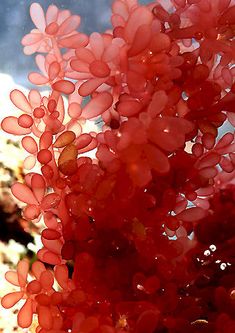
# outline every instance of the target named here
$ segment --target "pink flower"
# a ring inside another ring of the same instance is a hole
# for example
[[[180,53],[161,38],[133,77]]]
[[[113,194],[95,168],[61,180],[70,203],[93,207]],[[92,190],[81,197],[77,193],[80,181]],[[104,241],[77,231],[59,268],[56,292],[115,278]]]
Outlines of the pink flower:
[[[125,42],[119,38],[113,39],[112,35],[106,34],[92,33],[89,38],[89,44],[85,47],[78,47],[75,52],[77,57],[72,58],[71,63],[70,63],[72,71],[66,74],[69,77],[79,80],[81,84],[79,88],[79,94],[82,96],[86,96],[91,94],[96,90],[100,91],[109,90],[120,83],[120,74],[122,58],[121,53],[121,49]]]
[[[33,3],[30,8],[30,13],[32,20],[36,27],[36,29],[34,29],[22,39],[22,43],[24,46],[24,54],[30,55],[36,52],[50,52],[55,45],[62,48],[77,48],[79,45],[82,46],[86,45],[88,42],[88,37],[84,34],[76,32],[76,30],[80,24],[80,16],[76,15],[71,15],[70,10],[60,10],[54,5],[50,5],[47,10],[45,15],[40,3]],[[55,50],[52,52],[56,52]]]

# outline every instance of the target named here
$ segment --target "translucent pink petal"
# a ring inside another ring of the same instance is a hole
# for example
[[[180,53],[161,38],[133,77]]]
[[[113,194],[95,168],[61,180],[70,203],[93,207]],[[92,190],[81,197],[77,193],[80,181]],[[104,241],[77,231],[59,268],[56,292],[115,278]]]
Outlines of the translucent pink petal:
[[[75,102],[71,102],[73,103],[70,103],[68,109],[68,113],[71,118],[79,118],[82,112],[81,105]]]
[[[20,310],[17,317],[18,323],[19,326],[23,328],[27,328],[31,325],[32,321],[33,313],[33,303],[32,299],[27,299],[24,305],[23,306]]]
[[[23,215],[26,220],[30,220],[30,221],[34,220],[38,218],[41,212],[40,207],[37,205],[27,205],[23,210]]]
[[[39,280],[42,273],[42,272],[46,271],[45,265],[41,262],[39,261],[37,261],[33,263],[32,266],[32,272],[34,276],[35,276],[37,280]]]
[[[59,35],[67,35],[69,34],[78,28],[80,24],[81,18],[80,20],[80,16],[76,15],[73,15],[69,17],[61,24],[57,33]]]
[[[20,261],[19,261],[17,265],[17,271],[19,284],[22,288],[23,287],[25,286],[27,282],[27,278],[29,270],[29,264],[28,260],[24,259]]]
[[[23,46],[27,46],[37,43],[42,40],[43,34],[39,33],[31,33],[26,35],[25,35],[22,40],[21,42]]]
[[[76,50],[76,55],[78,59],[86,63],[90,63],[89,64],[95,60],[95,57],[92,51],[86,48],[79,48],[77,49]]]
[[[16,286],[19,286],[18,275],[16,271],[9,271],[5,273],[5,277],[8,282]]]
[[[35,61],[39,69],[44,76],[47,76],[47,72],[46,70],[47,64],[46,57],[41,54],[37,54],[35,58]]]
[[[42,272],[41,276],[40,277],[40,281],[42,288],[48,291],[52,289],[54,281],[54,277],[51,271],[45,270],[47,271]]]
[[[54,62],[53,62],[49,65],[48,72],[49,79],[52,81],[53,80],[58,76],[61,70],[61,68],[58,62],[56,61]]]
[[[31,184],[32,190],[35,197],[38,201],[39,202],[41,202],[44,196],[46,188],[46,184],[44,179],[40,174],[36,174],[32,176]]]
[[[144,91],[145,88],[147,83],[145,78],[143,75],[138,73],[134,71],[128,71],[127,74],[127,81],[128,87],[131,92],[139,92]]]
[[[73,93],[75,89],[75,87],[73,83],[67,80],[60,80],[58,81],[52,85],[52,88],[57,91],[68,95]]]
[[[215,152],[210,152],[199,161],[198,160],[197,167],[200,169],[217,165],[219,162],[221,158],[221,156]]]
[[[121,15],[125,20],[127,20],[129,13],[128,9],[128,5],[124,2],[120,0],[116,1],[113,2],[112,7],[112,12],[115,14]]]
[[[37,152],[38,148],[37,144],[35,140],[35,139],[30,136],[25,136],[22,140],[21,142],[24,149],[31,154],[33,154]]]
[[[81,85],[79,88],[79,94],[82,96],[87,96],[91,94],[101,85],[108,79],[106,78],[93,78],[95,79],[90,79],[83,83]]]
[[[53,22],[56,22],[57,20],[58,15],[59,11],[57,7],[57,6],[54,5],[50,5],[47,10],[46,15],[46,25],[48,25]]]
[[[152,100],[149,104],[148,108],[148,112],[151,117],[154,118],[163,111],[168,101],[168,98],[166,92],[162,90],[158,90],[160,91],[155,92],[152,98]]]
[[[179,148],[183,146],[185,142],[185,133],[190,132],[193,128],[192,123],[183,119],[172,117],[161,117],[153,119],[149,127],[148,131],[149,139],[163,149],[168,151],[172,151]]]
[[[38,259],[44,262],[52,265],[56,265],[61,264],[61,260],[60,256],[47,250],[48,249],[42,248],[44,249],[40,249],[37,253]]]
[[[226,172],[230,173],[234,170],[234,166],[230,159],[226,158],[227,157],[222,156],[220,163],[219,163],[222,169]]]
[[[71,16],[71,12],[68,10],[60,10],[58,15],[57,22],[59,25],[63,23],[62,22],[66,20],[67,18]]]
[[[123,16],[117,15],[112,15],[111,20],[111,22],[114,28],[117,27],[124,27],[125,25],[125,20],[121,17]]]
[[[103,92],[96,95],[96,96],[89,101],[83,109],[82,113],[82,117],[89,119],[96,117],[100,115],[105,111],[111,107],[113,100],[113,98],[111,94],[107,92]]]
[[[4,308],[8,309],[12,307],[23,297],[24,293],[22,292],[11,292],[13,293],[9,293],[2,297],[1,302],[1,304]]]
[[[33,84],[38,85],[43,85],[49,82],[49,81],[48,77],[46,77],[41,74],[36,72],[33,72],[28,75],[28,77],[29,81]]]
[[[110,69],[108,65],[104,62],[99,60],[96,60],[92,62],[89,67],[91,74],[99,78],[104,78],[109,76],[110,74]]]
[[[132,15],[130,15],[125,28],[125,36],[128,42],[134,41],[133,40],[135,35],[139,27],[143,25],[149,25],[151,24],[153,20],[153,16],[150,10],[145,7],[141,6],[139,6],[130,14]]]
[[[154,146],[150,144],[146,144],[144,149],[150,166],[152,168],[158,172],[161,173],[166,173],[170,170],[170,166],[168,158],[161,150]]]
[[[29,91],[28,97],[29,101],[32,107],[32,108],[39,107],[41,103],[41,97],[40,93],[37,90],[33,89]]]
[[[198,195],[203,196],[208,196],[213,194],[214,192],[214,188],[212,186],[208,186],[210,187],[202,188],[196,191]]]
[[[137,30],[134,37],[133,43],[131,47],[128,51],[128,56],[132,57],[135,56],[145,50],[149,44],[151,37],[151,29],[150,25],[141,25]]]
[[[65,147],[67,145],[71,143],[75,140],[76,136],[75,136],[74,132],[70,131],[66,131],[64,132],[58,136],[56,140],[53,145],[54,147],[59,148]]]
[[[225,147],[229,145],[230,145],[234,138],[234,134],[229,132],[225,134],[224,134],[217,144],[216,147],[216,149],[224,148]]]
[[[31,132],[31,128],[24,128],[20,126],[19,126],[18,122],[18,118],[11,116],[4,118],[1,123],[1,126],[4,131],[11,134],[17,135],[21,135],[30,134]]]
[[[30,7],[30,15],[33,22],[38,29],[43,32],[45,31],[46,25],[45,17],[44,12],[40,4],[38,3],[33,3]]]
[[[53,253],[56,254],[60,255],[61,253],[61,249],[63,244],[61,240],[60,239],[56,239],[50,240],[42,238],[42,242],[43,244],[47,249],[48,250]]]
[[[101,34],[95,32],[91,34],[90,37],[89,43],[91,47],[91,49],[94,55],[97,60],[100,60],[104,51],[104,45],[103,36],[102,38]]]
[[[27,185],[17,182],[16,183],[12,185],[11,190],[13,195],[19,200],[28,204],[38,204],[38,202],[35,197],[33,193],[30,188]]]
[[[31,55],[38,51],[40,49],[41,45],[41,41],[38,42],[27,46],[25,46],[23,50],[25,55]]]
[[[50,193],[45,196],[44,197],[41,203],[41,208],[44,210],[48,210],[52,208],[57,208],[60,202],[61,198],[59,194],[55,193]]]
[[[27,113],[31,113],[32,108],[26,97],[20,90],[14,89],[10,94],[10,98],[13,104],[18,108],[23,111]]]
[[[186,222],[192,222],[197,221],[205,217],[207,213],[206,210],[203,209],[199,207],[192,207],[194,208],[189,208],[178,214],[177,217],[178,219],[183,221]]]
[[[87,46],[89,40],[88,36],[82,33],[77,33],[73,35],[68,37],[62,38],[59,41],[59,46],[62,47],[67,48],[74,49]]]
[[[75,144],[77,148],[78,149],[82,149],[88,145],[89,145],[92,140],[92,138],[90,134],[84,133],[80,135],[76,140]]]
[[[43,233],[41,234],[43,238],[49,240],[53,240],[61,238],[61,233],[53,229],[47,228],[49,229],[45,229],[41,232]]]
[[[218,171],[216,167],[207,167],[200,169],[199,174],[199,176],[200,176],[206,179],[211,179],[215,177],[218,173]]]
[[[128,100],[119,103],[117,108],[118,112],[121,116],[129,117],[133,116],[137,114],[141,111],[142,107],[142,105],[139,101],[135,100]]]
[[[233,77],[230,70],[228,68],[224,67],[222,70],[221,75],[222,73],[222,78],[224,79],[225,83],[229,85],[229,86],[232,85],[233,81]]]
[[[83,148],[78,150],[79,155],[80,154],[85,153],[91,151],[96,148],[98,143],[96,139],[94,137],[91,142],[85,147]]]
[[[71,119],[73,120],[67,125],[67,129],[74,132],[76,136],[79,136],[80,135],[82,131],[82,127],[80,123],[75,119]]]
[[[46,330],[50,330],[51,329],[53,324],[53,320],[51,312],[49,308],[45,306],[39,305],[37,309],[38,317],[38,321],[40,326]]]
[[[68,285],[68,280],[69,276],[68,273],[68,269],[66,265],[58,265],[54,268],[55,276],[55,277],[60,286],[64,289],[67,289]]]
[[[55,215],[54,215],[50,212],[48,212],[44,214],[44,219],[45,225],[49,228],[56,229],[58,225],[57,219],[56,219]]]
[[[85,62],[80,60],[72,60],[71,63],[71,68],[76,71],[87,73],[90,73],[90,71],[88,63]]]
[[[24,159],[23,164],[23,168],[27,170],[32,170],[30,169],[34,168],[35,164],[36,164],[36,160],[35,156],[31,156],[33,155],[29,156],[28,156]]]
[[[33,119],[30,115],[26,114],[21,115],[18,119],[18,123],[21,127],[26,128],[30,128],[33,124],[34,123]]]
[[[53,135],[52,135],[51,131],[45,131],[41,136],[39,142],[39,147],[40,151],[42,149],[48,149],[52,144],[53,139]]]
[[[235,113],[229,112],[227,112],[228,122],[229,120],[230,124],[234,126],[235,128]]]
[[[106,47],[102,56],[102,60],[106,62],[110,62],[110,61],[118,59],[119,55],[119,50],[120,50],[118,46],[114,44],[112,44],[107,47]]]

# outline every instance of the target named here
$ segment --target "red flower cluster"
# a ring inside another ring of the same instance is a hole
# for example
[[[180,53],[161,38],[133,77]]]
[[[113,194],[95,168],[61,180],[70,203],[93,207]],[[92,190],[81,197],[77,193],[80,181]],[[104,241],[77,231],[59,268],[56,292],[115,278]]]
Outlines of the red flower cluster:
[[[50,86],[51,91],[47,97],[32,89],[27,97],[17,89],[11,92],[11,101],[23,112],[20,117],[9,116],[2,121],[2,130],[22,137],[22,145],[29,155],[24,162],[25,169],[29,170],[24,184],[17,182],[12,187],[13,194],[25,204],[24,218],[37,222],[42,216],[46,225],[41,235],[43,247],[38,253],[38,261],[32,267],[33,281],[27,282],[28,265],[26,261],[20,262],[16,272],[8,272],[6,276],[8,281],[20,287],[20,291],[4,296],[1,304],[8,309],[23,297],[26,301],[18,315],[18,322],[21,327],[29,327],[34,313],[38,316],[37,333],[126,333],[171,333],[200,332],[233,333],[235,329],[234,239],[235,197],[235,147],[234,132],[219,135],[219,129],[226,121],[235,124],[234,43],[235,9],[234,0],[187,0],[155,1],[144,6],[133,0],[114,0],[112,8],[112,29],[101,34],[93,33],[89,36],[76,31],[81,18],[51,4],[45,15],[40,5],[34,2],[29,9],[36,28],[22,39],[25,54],[40,53],[35,59],[41,73],[30,73],[29,78],[33,84]],[[94,131],[86,131],[84,124],[92,120],[103,124]],[[41,166],[41,174],[35,173],[33,169],[38,162]]]

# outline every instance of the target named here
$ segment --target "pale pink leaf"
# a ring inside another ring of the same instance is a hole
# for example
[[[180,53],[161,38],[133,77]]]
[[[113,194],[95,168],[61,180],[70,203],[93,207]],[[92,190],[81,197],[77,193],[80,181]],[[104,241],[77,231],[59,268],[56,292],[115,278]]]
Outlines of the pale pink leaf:
[[[31,113],[32,109],[30,104],[26,97],[20,90],[16,89],[14,89],[10,94],[10,98],[13,104],[18,108],[23,111],[27,113]]]
[[[61,260],[60,256],[47,250],[48,249],[42,248],[44,249],[40,249],[37,253],[38,259],[44,262],[52,265],[56,265],[61,264]]]
[[[24,259],[20,261],[19,261],[17,265],[17,271],[19,284],[22,288],[23,287],[25,286],[27,282],[27,278],[29,270],[29,264],[28,260]]]
[[[18,321],[18,325],[23,328],[27,328],[31,325],[32,321],[33,313],[33,303],[32,299],[28,298],[23,306],[20,310],[17,317]]]
[[[79,88],[79,94],[82,96],[87,96],[91,94],[101,85],[108,79],[106,78],[92,78],[94,79],[90,79],[83,83],[81,85]]]
[[[71,82],[67,80],[60,80],[56,82],[52,85],[52,89],[56,90],[57,91],[68,95],[73,93],[75,89],[75,85]]]
[[[48,83],[49,79],[41,74],[36,72],[33,72],[28,75],[28,77],[29,81],[33,84],[38,85],[43,85],[47,83]]]
[[[56,78],[57,78],[60,72],[61,68],[58,62],[56,61],[53,62],[49,65],[48,74],[50,80],[52,81]]]
[[[199,207],[191,207],[193,208],[189,208],[178,214],[177,217],[178,219],[183,221],[186,222],[192,222],[197,221],[205,217],[207,213],[206,210],[203,209]]]
[[[81,47],[85,47],[88,43],[89,41],[88,36],[82,33],[77,33],[73,35],[68,37],[62,38],[59,40],[59,44],[61,47],[75,49],[76,47],[76,49]]]
[[[77,148],[78,149],[82,149],[87,146],[89,145],[92,140],[92,138],[90,134],[84,133],[82,134],[76,139],[75,144]]]
[[[20,292],[15,292],[9,293],[2,297],[1,301],[1,305],[5,308],[8,309],[12,307],[22,298],[24,294],[23,292],[19,291]]]
[[[44,32],[46,27],[46,22],[44,12],[40,4],[38,3],[33,3],[30,7],[30,15],[33,22],[38,29],[42,32]]]
[[[39,305],[37,309],[38,316],[38,320],[39,324],[42,328],[46,330],[50,330],[52,327],[53,321],[52,314],[49,308],[45,306]]]
[[[37,90],[33,89],[29,91],[28,97],[29,101],[32,106],[32,108],[35,108],[40,106],[41,102],[41,96],[39,92]]]
[[[146,144],[144,149],[150,166],[155,170],[160,173],[166,173],[170,170],[170,166],[168,158],[162,151],[155,146],[150,144]]]
[[[95,32],[90,35],[89,45],[90,44],[92,51],[94,55],[97,60],[100,60],[104,51],[104,43],[102,35],[96,32]]]
[[[10,134],[19,135],[23,135],[32,133],[30,128],[24,128],[20,126],[19,126],[18,122],[18,118],[16,117],[11,116],[4,118],[1,123],[1,126],[4,131]]]
[[[24,36],[21,42],[23,46],[26,46],[34,44],[39,42],[40,41],[41,41],[43,34],[39,33],[32,33],[31,31],[31,33]]]
[[[41,262],[39,261],[35,261],[32,265],[32,272],[34,276],[35,276],[37,280],[39,280],[42,273],[42,272],[46,271],[45,265]]]
[[[19,200],[28,204],[38,204],[38,202],[35,197],[33,193],[30,188],[27,185],[17,182],[16,183],[12,185],[11,190],[13,195]]]
[[[128,42],[132,42],[137,31],[140,26],[145,25],[149,25],[151,24],[153,20],[153,16],[151,12],[148,8],[143,6],[139,6],[134,10],[133,11],[129,17],[125,29],[125,35],[126,39]]]
[[[37,152],[38,151],[38,147],[36,142],[33,138],[29,136],[25,136],[22,140],[21,142],[24,149],[31,154],[33,154]]]
[[[61,249],[63,244],[61,240],[59,239],[50,240],[43,238],[42,239],[42,243],[45,247],[46,249],[55,254],[60,255],[61,253]]]
[[[67,35],[71,33],[72,32],[77,29],[80,24],[80,16],[76,15],[71,15],[73,16],[68,17],[60,26],[57,34],[60,35]]]
[[[43,149],[47,149],[52,145],[53,137],[52,133],[49,131],[45,131],[41,136],[39,142],[39,146],[40,150]]]
[[[46,15],[46,24],[48,25],[53,22],[56,22],[58,15],[59,11],[57,7],[58,6],[52,5],[50,5],[47,10]]]
[[[68,269],[66,265],[58,265],[54,268],[55,276],[55,277],[60,286],[64,289],[66,289],[68,285],[68,280],[69,278],[68,273]]]
[[[113,98],[111,94],[107,92],[103,92],[98,94],[89,101],[83,109],[82,112],[82,117],[89,119],[94,118],[100,115],[105,111],[111,107],[113,100]]]
[[[18,275],[16,271],[9,271],[5,273],[5,277],[8,282],[16,286],[19,286]]]
[[[36,164],[36,160],[35,156],[31,156],[33,155],[29,156],[28,156],[24,159],[23,164],[23,168],[27,170],[32,170],[30,169],[34,168],[35,164]]]
[[[44,179],[40,174],[36,174],[32,176],[31,184],[32,190],[36,199],[39,201],[37,202],[41,202],[44,196],[46,188],[46,184]]]
[[[42,272],[42,274],[40,276],[40,281],[42,288],[48,291],[52,289],[54,281],[54,279],[53,275],[51,271],[45,270],[47,271]]]

